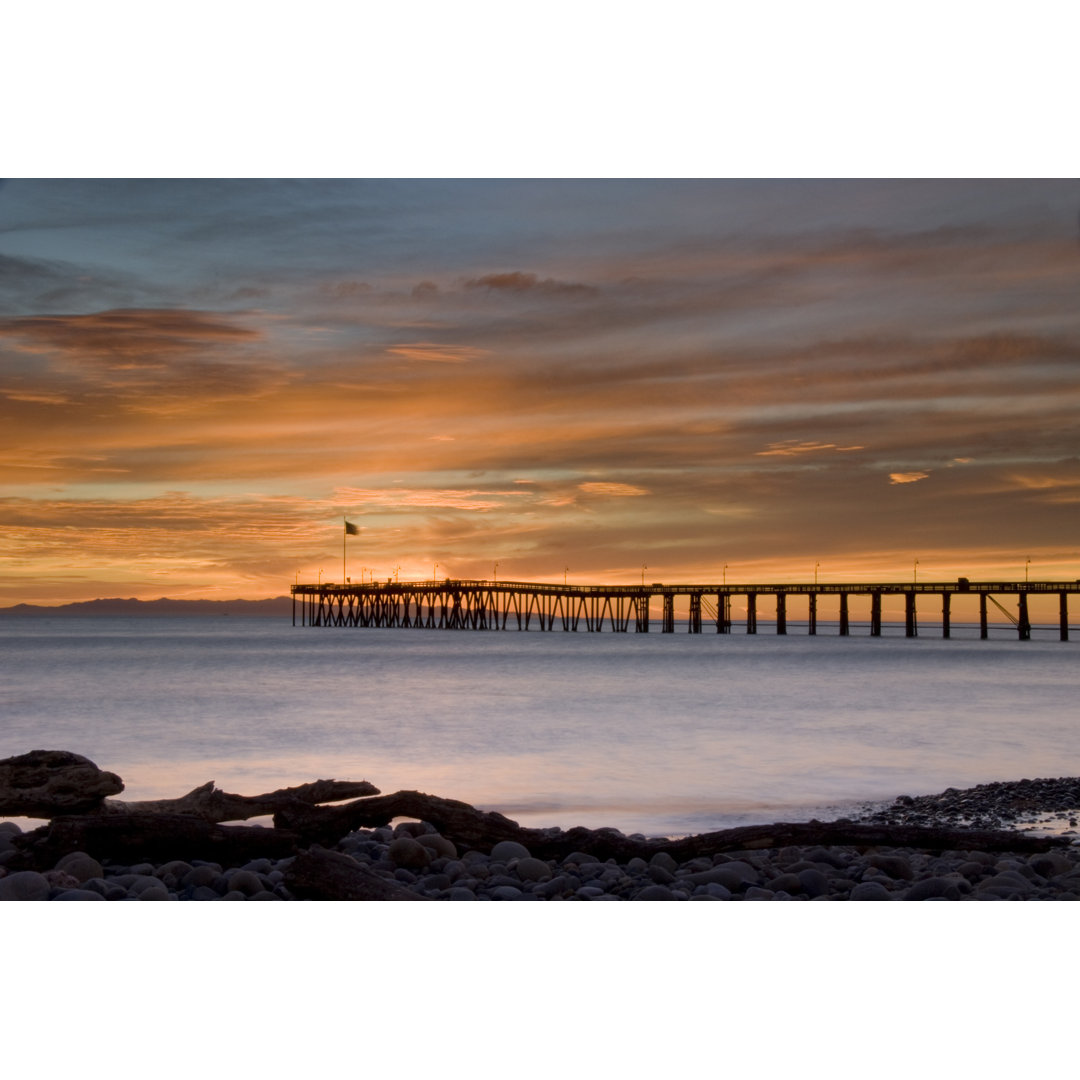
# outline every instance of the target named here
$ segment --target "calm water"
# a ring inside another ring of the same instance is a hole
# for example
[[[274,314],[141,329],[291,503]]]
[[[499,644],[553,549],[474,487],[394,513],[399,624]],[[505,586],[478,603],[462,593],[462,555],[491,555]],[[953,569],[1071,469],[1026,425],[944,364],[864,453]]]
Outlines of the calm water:
[[[1061,643],[1049,631],[1023,644],[1001,629],[987,642],[961,627],[948,642],[930,632],[910,641],[894,628],[874,640],[861,628],[843,640],[829,627],[814,638],[794,626],[787,637],[742,635],[498,633],[293,628],[287,620],[219,619],[0,619],[0,758],[37,748],[72,749],[124,777],[127,799],[170,797],[211,779],[227,790],[248,794],[323,777],[370,780],[386,792],[409,787],[503,811],[526,825],[610,825],[651,834],[698,832],[749,822],[836,816],[855,801],[887,799],[1002,779],[1080,774],[1080,642]]]

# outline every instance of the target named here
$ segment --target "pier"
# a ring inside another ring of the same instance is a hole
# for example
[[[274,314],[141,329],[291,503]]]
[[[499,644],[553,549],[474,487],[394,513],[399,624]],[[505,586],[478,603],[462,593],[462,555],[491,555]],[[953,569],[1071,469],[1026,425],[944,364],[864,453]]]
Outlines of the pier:
[[[790,599],[805,597],[807,630],[812,636],[818,632],[819,600],[836,597],[839,636],[852,633],[851,599],[869,600],[869,634],[882,636],[882,598],[903,598],[905,636],[918,637],[918,601],[931,599],[939,607],[943,638],[950,638],[954,598],[978,596],[980,637],[988,638],[991,605],[1014,625],[1020,640],[1030,640],[1029,597],[1057,595],[1060,641],[1069,640],[1068,597],[1080,593],[1080,581],[982,582],[961,578],[949,582],[806,584],[708,584],[578,585],[445,579],[416,582],[322,583],[292,585],[293,626],[530,631],[649,632],[652,627],[651,602],[660,601],[659,631],[666,634],[676,632],[676,598],[686,611],[685,623],[688,633],[758,633],[758,599],[773,596],[776,605],[775,634],[787,634]],[[744,615],[738,621],[732,615],[733,598],[743,598]],[[999,598],[1011,598],[1016,611],[1011,611]]]

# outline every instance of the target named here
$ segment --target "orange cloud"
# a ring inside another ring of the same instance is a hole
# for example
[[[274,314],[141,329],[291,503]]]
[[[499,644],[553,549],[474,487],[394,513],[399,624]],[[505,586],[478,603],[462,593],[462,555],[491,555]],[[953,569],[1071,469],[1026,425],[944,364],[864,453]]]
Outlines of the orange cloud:
[[[926,478],[930,475],[928,472],[920,471],[913,471],[909,472],[894,472],[889,474],[890,484],[906,484],[918,482]]]
[[[615,497],[636,497],[649,494],[647,489],[624,483],[612,482],[585,482],[578,485],[579,489],[588,495]]]

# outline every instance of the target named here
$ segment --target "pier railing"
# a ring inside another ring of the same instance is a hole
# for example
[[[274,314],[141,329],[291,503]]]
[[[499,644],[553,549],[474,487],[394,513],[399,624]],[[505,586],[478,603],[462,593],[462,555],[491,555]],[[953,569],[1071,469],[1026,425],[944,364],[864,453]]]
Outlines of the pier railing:
[[[882,598],[904,596],[906,637],[918,636],[917,597],[940,596],[942,636],[950,637],[953,599],[957,596],[978,596],[981,638],[989,637],[990,604],[1000,610],[1015,626],[1020,640],[1031,639],[1029,596],[1054,594],[1058,596],[1060,640],[1069,639],[1068,597],[1080,592],[1080,581],[974,581],[964,578],[946,582],[821,583],[581,585],[462,579],[433,579],[428,581],[295,584],[292,588],[294,625],[311,626],[500,630],[650,632],[652,600],[662,601],[661,633],[675,632],[675,597],[688,597],[687,630],[699,634],[708,626],[719,633],[733,633],[732,598],[745,597],[744,630],[750,635],[758,632],[758,597],[773,596],[776,604],[775,633],[787,634],[789,597],[806,595],[808,633],[817,634],[819,596],[839,597],[839,635],[851,634],[850,597],[870,598],[869,624],[871,637],[882,634]],[[997,597],[1015,597],[1016,613],[1003,606]]]

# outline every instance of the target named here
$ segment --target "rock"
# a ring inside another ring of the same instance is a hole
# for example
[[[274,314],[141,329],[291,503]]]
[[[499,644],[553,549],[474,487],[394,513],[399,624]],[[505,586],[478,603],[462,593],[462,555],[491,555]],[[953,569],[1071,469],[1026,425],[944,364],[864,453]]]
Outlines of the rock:
[[[650,858],[649,865],[653,867],[659,867],[673,875],[678,868],[678,863],[668,852],[658,852]]]
[[[515,866],[515,873],[524,881],[540,882],[550,880],[555,872],[547,862],[531,857],[519,858]]]
[[[768,887],[775,892],[783,891],[792,894],[797,894],[804,891],[804,887],[801,879],[798,874],[790,873],[785,873],[768,881]],[[802,871],[805,873],[809,871]]]
[[[477,897],[473,891],[462,886],[455,886],[450,891],[449,896],[449,900],[454,901],[476,901]]]
[[[944,877],[929,877],[916,882],[903,894],[903,899],[909,901],[920,901],[932,899],[959,899],[960,892],[956,882]]]
[[[516,887],[507,885],[503,885],[492,890],[489,894],[492,900],[502,901],[519,899],[522,894],[522,890]]]
[[[137,895],[138,901],[167,901],[171,899],[171,895],[164,885],[158,882],[154,885],[141,890]]]
[[[98,808],[105,798],[123,791],[125,785],[117,775],[100,769],[91,761],[83,756],[65,751],[36,750],[25,754],[0,760],[0,815],[52,818],[59,815],[83,813]]]
[[[867,856],[866,863],[882,872],[892,879],[897,880],[910,880],[914,875],[908,859],[901,855],[876,853]]]
[[[71,876],[80,884],[92,878],[102,878],[104,874],[103,868],[99,862],[85,852],[73,852],[62,857],[56,864],[55,869]]]
[[[228,878],[230,892],[234,890],[242,892],[246,896],[251,897],[264,890],[265,886],[258,874],[244,870],[238,870]]]
[[[0,901],[43,901],[48,899],[51,887],[44,875],[34,871],[20,871],[0,878]]]
[[[84,889],[70,889],[59,892],[52,900],[59,901],[104,901],[105,897],[95,891]]]
[[[746,891],[744,895],[744,900],[753,901],[772,901],[775,897],[774,892],[770,889],[764,888],[757,886],[751,886]]]
[[[451,859],[457,859],[457,847],[453,842],[437,833],[427,833],[416,837],[418,843],[432,850],[434,855]]]
[[[881,882],[870,881],[858,884],[850,892],[849,899],[853,901],[887,901],[893,899],[893,895]]]
[[[179,884],[181,888],[196,888],[211,885],[220,876],[220,871],[209,865],[200,865],[192,868],[180,878]]]
[[[635,901],[672,901],[676,899],[671,889],[663,885],[653,884],[641,889],[634,894],[631,899]]]
[[[431,862],[434,856],[432,851],[410,836],[398,836],[388,845],[387,854],[396,866],[408,868],[424,868]]]
[[[508,862],[512,860],[532,857],[530,851],[523,845],[514,841],[504,840],[495,844],[491,850],[490,856],[493,861]]]
[[[822,871],[814,869],[804,869],[798,873],[797,877],[802,886],[802,890],[811,898],[828,895],[830,891],[829,880]],[[770,887],[774,884],[770,882]]]

